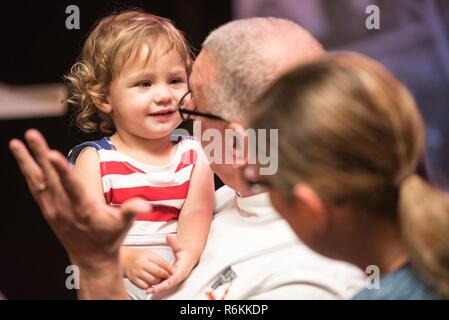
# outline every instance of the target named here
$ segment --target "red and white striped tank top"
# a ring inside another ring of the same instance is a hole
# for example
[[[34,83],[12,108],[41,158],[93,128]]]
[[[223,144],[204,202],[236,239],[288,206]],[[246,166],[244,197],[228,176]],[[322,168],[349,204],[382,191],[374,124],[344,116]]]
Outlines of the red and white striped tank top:
[[[175,233],[177,228],[177,220],[181,209],[187,196],[191,174],[195,164],[200,146],[197,140],[190,137],[184,137],[174,146],[170,161],[167,165],[157,166],[144,164],[116,150],[109,138],[106,137],[100,140],[82,143],[71,150],[68,157],[73,166],[80,152],[86,148],[95,148],[99,155],[101,176],[105,200],[109,205],[118,206],[130,198],[139,197],[148,201],[153,207],[153,211],[137,215],[134,223],[124,241],[123,245],[141,246],[166,244],[166,234]]]

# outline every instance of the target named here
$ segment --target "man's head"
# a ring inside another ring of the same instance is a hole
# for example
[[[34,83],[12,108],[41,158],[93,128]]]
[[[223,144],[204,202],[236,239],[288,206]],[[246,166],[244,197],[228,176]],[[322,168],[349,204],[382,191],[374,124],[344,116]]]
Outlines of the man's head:
[[[197,111],[212,113],[220,116],[228,121],[219,121],[202,118],[202,129],[214,128],[220,130],[222,134],[222,146],[225,142],[224,129],[233,129],[239,134],[245,131],[246,121],[250,109],[257,98],[277,77],[298,64],[320,56],[325,52],[320,43],[308,32],[293,22],[284,19],[272,18],[252,18],[241,20],[237,20],[224,25],[213,31],[207,38],[197,59],[194,64],[190,82]],[[213,169],[223,182],[242,194],[247,192],[238,172],[237,165],[212,163]]]

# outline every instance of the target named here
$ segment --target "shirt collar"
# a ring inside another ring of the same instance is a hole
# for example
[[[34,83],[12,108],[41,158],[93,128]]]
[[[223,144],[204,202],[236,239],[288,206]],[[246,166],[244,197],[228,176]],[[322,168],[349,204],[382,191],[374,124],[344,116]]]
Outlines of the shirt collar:
[[[264,192],[249,196],[242,197],[237,194],[235,199],[237,208],[240,214],[244,218],[262,220],[267,220],[278,219],[281,217],[279,215],[273,207],[270,200],[268,192]]]

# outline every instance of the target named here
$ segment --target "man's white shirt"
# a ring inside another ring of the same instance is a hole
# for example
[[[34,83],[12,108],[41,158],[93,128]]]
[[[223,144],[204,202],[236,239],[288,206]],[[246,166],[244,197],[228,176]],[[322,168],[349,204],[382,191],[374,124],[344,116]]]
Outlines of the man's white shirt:
[[[300,242],[285,220],[275,211],[271,204],[267,192],[247,197],[239,197],[231,188],[225,187],[216,192],[216,213],[212,222],[208,240],[200,261],[187,280],[175,289],[163,294],[154,295],[151,299],[346,299],[350,298],[363,287],[365,276],[359,269],[346,263],[328,259],[315,253]]]

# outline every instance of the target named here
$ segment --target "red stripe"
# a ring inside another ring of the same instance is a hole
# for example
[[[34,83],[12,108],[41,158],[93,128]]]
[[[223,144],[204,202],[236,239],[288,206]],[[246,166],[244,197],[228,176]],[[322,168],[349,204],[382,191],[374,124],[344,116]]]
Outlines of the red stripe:
[[[184,168],[188,166],[196,163],[197,157],[197,153],[195,150],[191,149],[191,150],[184,152],[181,156],[181,161],[175,171],[175,173]]]
[[[101,175],[102,177],[109,174],[126,175],[136,173],[136,172],[141,173],[145,173],[145,172],[133,166],[127,162],[117,161],[103,161],[105,162],[101,162]]]
[[[136,215],[135,221],[145,221],[162,222],[166,222],[172,220],[177,220],[179,215],[180,210],[176,208],[172,207],[164,206],[160,205],[157,205],[153,206],[153,211],[141,214]]]
[[[135,197],[139,197],[149,201],[171,200],[182,199],[186,199],[190,180],[180,185],[165,187],[158,187],[146,186],[127,188],[118,188],[112,189],[104,194],[107,203],[120,204],[130,199]]]
[[[111,204],[111,195],[112,195],[110,191],[109,192],[105,192],[104,195],[105,200],[107,204]]]

